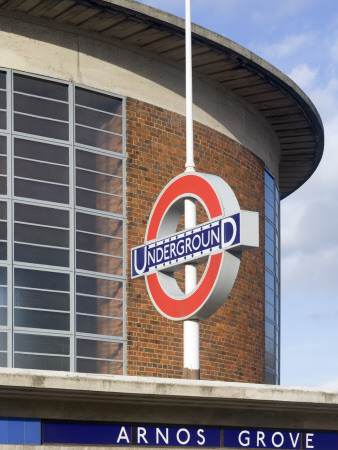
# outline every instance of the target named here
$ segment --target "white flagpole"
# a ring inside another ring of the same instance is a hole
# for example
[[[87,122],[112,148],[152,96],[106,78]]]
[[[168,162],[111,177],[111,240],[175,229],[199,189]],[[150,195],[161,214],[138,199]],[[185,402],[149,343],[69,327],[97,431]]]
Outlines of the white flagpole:
[[[192,108],[193,104],[192,97],[192,61],[191,38],[191,11],[190,0],[185,0],[185,40],[186,62],[186,165],[186,172],[195,172],[193,140],[193,121]],[[186,320],[184,323],[184,378],[200,379],[199,354],[199,321],[195,320]],[[194,199],[185,199],[184,203],[185,215],[185,228],[190,228],[196,226],[196,203]],[[197,283],[197,270],[196,265],[191,264],[185,266],[185,293],[187,294],[195,288]]]

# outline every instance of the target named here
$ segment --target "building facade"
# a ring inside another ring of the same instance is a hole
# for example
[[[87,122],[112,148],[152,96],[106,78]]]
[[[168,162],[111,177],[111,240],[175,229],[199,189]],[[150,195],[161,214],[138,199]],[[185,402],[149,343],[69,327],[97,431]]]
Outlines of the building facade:
[[[184,25],[181,20],[130,0],[94,1],[4,0],[0,5],[0,366],[21,369],[51,370],[100,374],[172,378],[183,378],[182,324],[160,316],[151,303],[143,279],[130,279],[130,249],[143,243],[148,219],[157,196],[171,179],[185,170]],[[280,373],[280,200],[293,192],[309,178],[319,163],[323,149],[323,130],[320,118],[312,103],[294,83],[267,63],[231,41],[196,26],[193,30],[194,106],[194,143],[197,171],[219,175],[235,192],[241,208],[259,212],[260,247],[243,255],[236,283],[224,305],[209,319],[201,323],[201,379],[209,380],[278,384]],[[206,220],[206,213],[199,204],[197,217],[200,223]],[[182,274],[176,273],[177,283],[182,283]]]

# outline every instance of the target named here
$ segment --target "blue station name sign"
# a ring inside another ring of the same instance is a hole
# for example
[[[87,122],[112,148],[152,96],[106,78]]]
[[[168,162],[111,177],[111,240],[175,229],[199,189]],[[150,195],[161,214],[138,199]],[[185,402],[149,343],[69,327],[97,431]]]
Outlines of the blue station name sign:
[[[255,429],[234,429],[215,427],[205,427],[152,425],[116,424],[85,422],[43,421],[42,426],[43,444],[50,444],[112,445],[121,446],[166,447],[192,447],[196,448],[203,447],[241,449],[239,448],[258,449],[303,449],[332,450],[338,447],[338,433],[320,432],[310,432],[289,430]]]
[[[67,445],[98,445],[132,447],[195,447],[224,448],[239,449],[243,448],[252,449],[302,449],[329,450],[338,449],[338,432],[330,431],[307,431],[268,429],[234,428],[194,426],[184,425],[175,426],[139,424],[71,421],[16,418],[0,418],[0,445],[46,445],[50,444]]]
[[[132,249],[132,278],[152,273],[159,270],[170,270],[171,267],[175,267],[197,259],[204,258],[226,249],[234,249],[241,244],[240,224],[243,219],[244,212],[235,214],[229,217],[209,222],[185,231],[180,232],[166,238],[157,240]]]

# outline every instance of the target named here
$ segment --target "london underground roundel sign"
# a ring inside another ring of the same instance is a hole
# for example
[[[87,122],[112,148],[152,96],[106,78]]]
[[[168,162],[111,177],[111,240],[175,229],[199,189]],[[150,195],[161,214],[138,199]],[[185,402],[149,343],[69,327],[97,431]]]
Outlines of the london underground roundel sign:
[[[132,249],[132,277],[145,276],[148,291],[153,304],[161,314],[173,320],[197,319],[202,320],[210,316],[221,306],[228,296],[234,284],[239,267],[242,251],[258,246],[258,213],[240,210],[236,197],[229,185],[219,177],[207,174],[185,172],[172,180],[161,192],[153,208],[148,223],[144,245]],[[194,290],[185,295],[179,287],[174,277],[174,272],[186,264],[197,263],[201,261],[207,261],[204,274]],[[188,198],[195,199],[203,205],[209,218],[208,222],[177,233],[177,225],[184,212],[184,201]]]

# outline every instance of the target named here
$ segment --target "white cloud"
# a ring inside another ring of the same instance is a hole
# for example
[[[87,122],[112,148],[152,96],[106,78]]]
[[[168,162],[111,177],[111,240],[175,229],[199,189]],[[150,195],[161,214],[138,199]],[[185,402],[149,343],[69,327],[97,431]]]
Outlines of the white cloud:
[[[316,68],[311,68],[308,64],[304,63],[294,67],[289,75],[289,77],[305,91],[307,91],[312,88],[315,82],[317,77],[318,69]]]
[[[268,60],[277,60],[289,57],[294,54],[298,52],[301,48],[305,47],[309,48],[314,39],[314,33],[299,33],[301,34],[287,35],[282,41],[274,43],[255,44],[251,44],[257,48],[264,58]]]
[[[337,391],[338,389],[338,378],[334,378],[327,381],[316,386],[319,390],[324,390]]]

